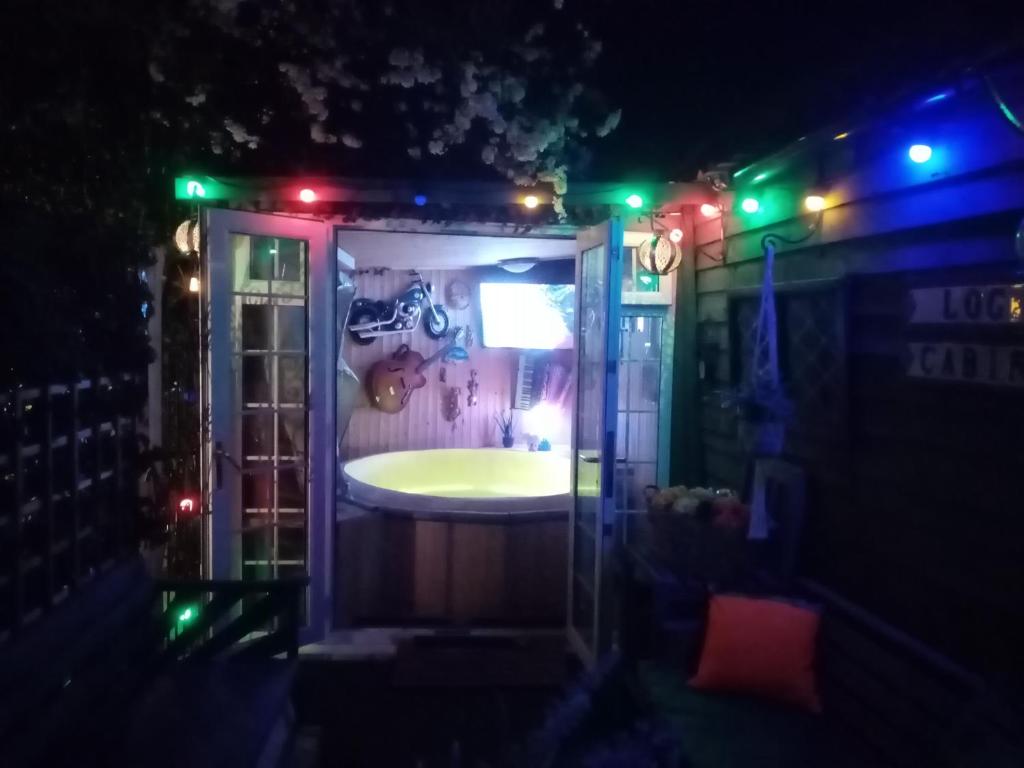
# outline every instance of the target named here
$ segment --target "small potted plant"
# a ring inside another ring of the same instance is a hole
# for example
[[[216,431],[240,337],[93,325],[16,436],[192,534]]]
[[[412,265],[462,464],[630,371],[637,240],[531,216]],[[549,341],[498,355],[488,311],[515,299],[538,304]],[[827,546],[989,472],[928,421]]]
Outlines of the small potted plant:
[[[510,409],[507,414],[504,412],[494,417],[502,436],[502,446],[506,448],[511,448],[514,444],[514,414]]]

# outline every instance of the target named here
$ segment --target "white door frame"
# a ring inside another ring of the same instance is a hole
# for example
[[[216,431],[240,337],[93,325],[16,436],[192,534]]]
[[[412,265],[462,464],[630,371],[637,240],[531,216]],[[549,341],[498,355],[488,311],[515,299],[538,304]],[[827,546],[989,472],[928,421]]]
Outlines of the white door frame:
[[[307,624],[302,633],[303,643],[322,638],[329,629],[332,615],[333,555],[336,467],[335,428],[335,336],[336,260],[333,253],[332,229],[324,220],[263,213],[207,208],[202,212],[205,253],[205,277],[202,288],[206,307],[208,338],[207,367],[202,373],[206,412],[202,450],[204,458],[204,506],[210,512],[205,531],[203,574],[208,579],[236,579],[241,577],[241,514],[238,481],[227,482],[227,476],[238,472],[235,463],[240,453],[232,343],[232,232],[303,240],[308,243],[307,301],[308,407],[307,430],[307,572],[310,578]],[[228,455],[215,456],[215,447],[219,442]]]
[[[599,656],[612,645],[612,633],[607,614],[609,603],[607,589],[616,514],[614,492],[614,479],[618,401],[619,320],[621,309],[624,235],[622,219],[616,216],[600,224],[579,230],[577,234],[576,279],[576,321],[575,352],[577,364],[576,377],[576,395],[574,401],[571,458],[571,479],[572,501],[569,523],[569,556],[567,608],[567,633],[570,645],[587,667],[593,666]],[[573,617],[575,581],[575,544],[577,505],[577,469],[581,460],[579,444],[579,415],[582,374],[578,366],[582,339],[583,253],[602,244],[607,248],[604,272],[605,321],[603,407],[600,414],[600,429],[601,441],[599,510],[594,539],[594,587],[592,597],[594,605],[590,643],[577,629]]]

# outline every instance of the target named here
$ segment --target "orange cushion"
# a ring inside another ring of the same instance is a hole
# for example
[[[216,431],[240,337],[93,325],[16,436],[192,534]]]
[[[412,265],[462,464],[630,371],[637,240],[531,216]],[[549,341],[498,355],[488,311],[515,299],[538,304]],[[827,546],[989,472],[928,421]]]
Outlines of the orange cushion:
[[[821,711],[814,673],[815,650],[820,618],[818,610],[775,599],[763,599],[732,595],[717,595],[710,598],[707,628],[698,670],[689,683],[696,689],[750,694],[772,698],[794,704],[815,712]]]

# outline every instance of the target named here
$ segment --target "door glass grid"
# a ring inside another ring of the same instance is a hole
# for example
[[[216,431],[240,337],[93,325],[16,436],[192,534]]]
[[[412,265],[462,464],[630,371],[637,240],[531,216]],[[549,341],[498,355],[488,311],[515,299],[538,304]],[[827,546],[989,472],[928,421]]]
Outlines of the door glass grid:
[[[307,511],[308,333],[307,291],[308,243],[299,240],[232,233],[233,271],[232,347],[235,360],[238,425],[235,455],[240,456],[241,542],[242,577],[247,579],[288,577],[306,572]]]
[[[658,314],[621,317],[619,341],[619,380],[616,446],[616,509],[620,512],[641,512],[645,508],[644,488],[657,483],[658,471],[659,423],[661,393],[663,316]]]

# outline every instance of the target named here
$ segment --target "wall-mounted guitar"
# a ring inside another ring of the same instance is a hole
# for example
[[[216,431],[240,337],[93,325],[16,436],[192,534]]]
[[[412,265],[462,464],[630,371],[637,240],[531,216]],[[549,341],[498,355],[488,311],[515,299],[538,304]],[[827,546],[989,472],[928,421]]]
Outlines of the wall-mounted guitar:
[[[372,367],[367,378],[367,388],[371,404],[385,413],[394,414],[403,410],[415,390],[424,386],[427,380],[422,372],[457,344],[462,334],[462,328],[458,327],[449,336],[449,342],[429,357],[425,358],[405,344],[401,345],[390,358],[378,361]]]

